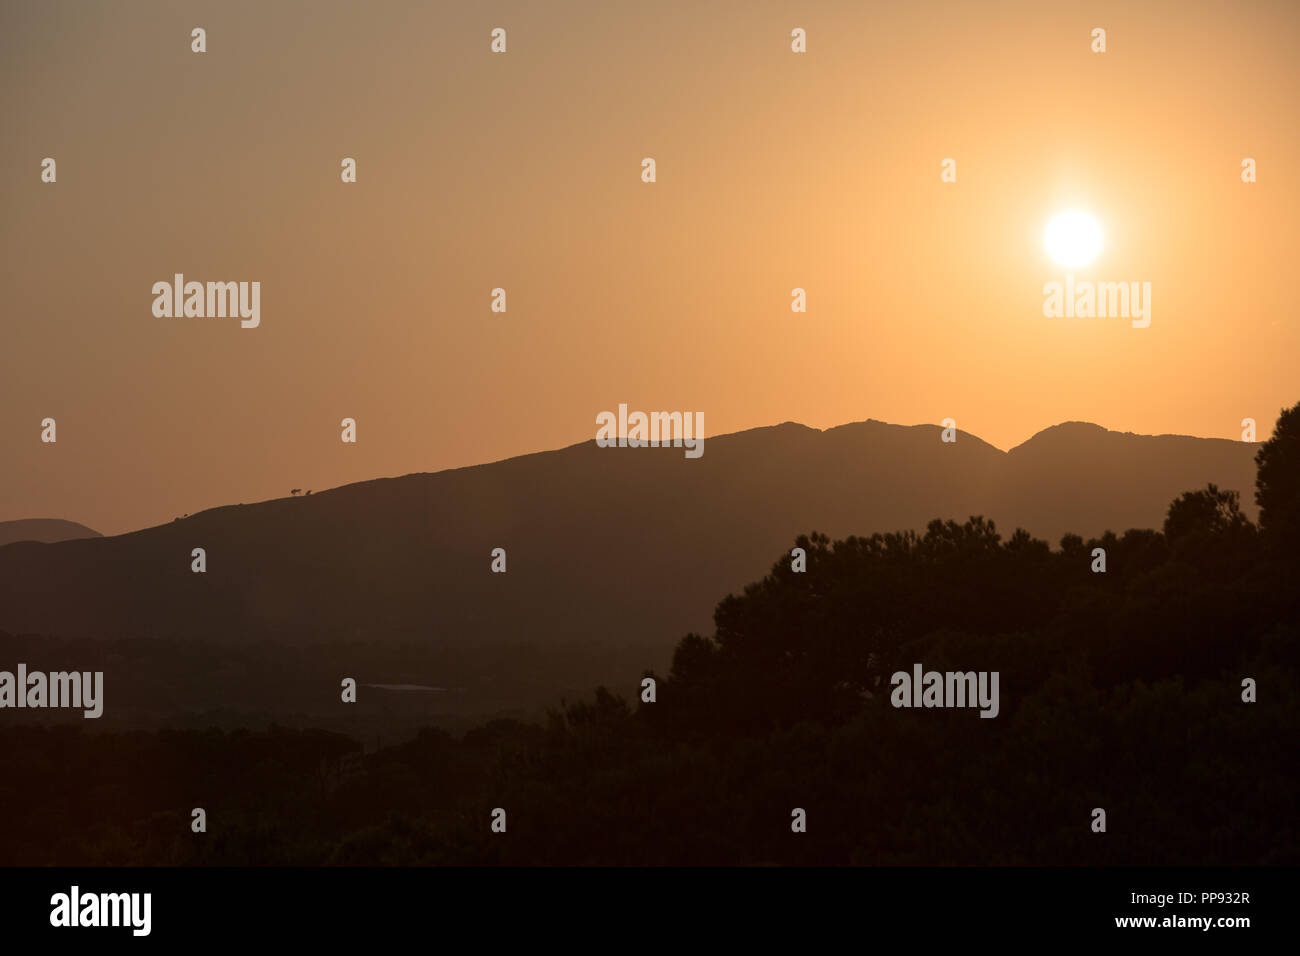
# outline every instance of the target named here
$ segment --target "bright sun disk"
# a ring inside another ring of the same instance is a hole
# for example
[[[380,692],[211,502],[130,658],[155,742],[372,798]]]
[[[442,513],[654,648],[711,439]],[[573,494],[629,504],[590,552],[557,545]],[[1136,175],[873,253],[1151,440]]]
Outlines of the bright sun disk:
[[[1059,264],[1071,268],[1088,265],[1096,256],[1102,248],[1102,231],[1097,221],[1087,214],[1079,211],[1070,211],[1059,214],[1049,222],[1044,233],[1044,244],[1051,258]]]

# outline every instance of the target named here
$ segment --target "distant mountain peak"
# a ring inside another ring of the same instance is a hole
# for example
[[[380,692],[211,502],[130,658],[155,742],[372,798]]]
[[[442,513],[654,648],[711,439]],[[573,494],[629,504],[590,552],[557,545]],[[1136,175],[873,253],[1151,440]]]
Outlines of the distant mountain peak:
[[[1164,442],[1174,441],[1206,445],[1218,443],[1248,445],[1252,443],[1238,442],[1230,439],[1203,437],[1167,433],[1156,435],[1109,429],[1094,423],[1078,421],[1068,421],[1044,428],[1019,445],[1012,448],[1009,453],[1047,447],[1057,447],[1069,443],[1081,449],[1096,445],[1098,441],[1107,440],[1114,442],[1145,443],[1151,448],[1162,447]]]
[[[30,518],[0,522],[0,546],[11,543],[25,541],[48,543],[87,538],[101,537],[100,533],[81,524],[63,519],[49,518]]]

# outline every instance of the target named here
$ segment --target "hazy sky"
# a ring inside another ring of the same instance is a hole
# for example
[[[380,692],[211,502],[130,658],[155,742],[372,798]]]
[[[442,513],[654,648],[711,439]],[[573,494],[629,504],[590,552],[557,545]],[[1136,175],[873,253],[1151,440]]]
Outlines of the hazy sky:
[[[820,428],[871,417],[907,425],[950,418],[1003,449],[1058,421],[1085,420],[1120,430],[1237,438],[1248,415],[1266,438],[1279,409],[1300,399],[1294,277],[1300,213],[1300,3],[626,3],[248,2],[104,4],[0,0],[0,85],[3,335],[0,351],[0,519],[61,516],[115,534],[214,506],[370,478],[472,464],[594,438],[596,413],[618,408],[703,411],[707,435],[793,420]],[[1042,284],[1066,273],[1045,254],[1041,232],[1057,211],[1085,208],[1104,228],[1105,249],[1077,278],[1152,283],[1152,325],[1134,330],[1127,319],[1045,319]],[[152,285],[179,272],[194,280],[261,282],[261,327],[241,330],[238,320],[154,317]],[[342,157],[357,158],[358,183],[340,182]],[[358,444],[340,442],[342,418],[358,420]],[[507,29],[508,53],[492,55],[489,32]],[[791,313],[791,288],[807,289],[808,313]],[[42,418],[57,419],[57,444],[40,442]],[[493,287],[507,289],[507,313],[489,311]],[[807,30],[807,54],[790,52],[792,28]],[[1258,160],[1258,183],[1240,182],[1245,156]],[[1107,53],[1090,52],[1092,28],[1107,29]],[[641,158],[656,158],[658,182],[641,182]],[[957,159],[957,183],[939,181],[944,157]],[[207,29],[207,53],[190,52],[195,26]],[[45,156],[57,160],[57,183],[40,182]]]

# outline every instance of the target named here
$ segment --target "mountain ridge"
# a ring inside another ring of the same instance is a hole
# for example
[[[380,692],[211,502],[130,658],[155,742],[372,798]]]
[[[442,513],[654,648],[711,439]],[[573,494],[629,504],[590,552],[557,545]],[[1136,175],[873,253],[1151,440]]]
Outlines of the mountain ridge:
[[[1006,535],[1019,526],[1054,545],[1066,531],[1089,537],[1133,527],[1159,527],[1171,499],[1210,481],[1241,492],[1243,510],[1253,517],[1254,444],[1179,436],[1131,436],[1094,426],[1046,429],[1007,452],[959,430],[956,443],[943,443],[937,424],[902,426],[869,419],[822,430],[790,422],[711,437],[697,460],[674,448],[599,449],[593,440],[477,465],[349,483],[311,495],[218,506],[171,522],[110,537],[0,546],[0,630],[68,636],[125,635],[283,640],[339,638],[496,642],[535,637],[670,645],[686,631],[706,629],[716,600],[763,576],[798,535],[816,530],[836,537],[923,528],[931,520],[985,515]],[[508,551],[508,573],[490,573],[491,553],[498,546]],[[191,573],[192,549],[205,548],[207,572]]]

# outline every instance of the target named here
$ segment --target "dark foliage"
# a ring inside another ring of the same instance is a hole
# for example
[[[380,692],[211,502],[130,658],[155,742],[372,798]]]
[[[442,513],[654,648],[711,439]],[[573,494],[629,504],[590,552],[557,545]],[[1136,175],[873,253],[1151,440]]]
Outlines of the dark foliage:
[[[1087,541],[1067,534],[1056,551],[1020,530],[1004,540],[988,520],[932,522],[925,530],[839,540],[815,533],[798,539],[808,570],[797,574],[784,554],[765,578],[717,605],[714,634],[684,637],[652,703],[630,703],[601,687],[592,699],[560,707],[544,725],[499,719],[457,737],[438,729],[366,754],[344,735],[298,730],[91,733],[78,727],[5,726],[0,736],[7,772],[0,776],[0,852],[4,863],[123,864],[1293,864],[1297,863],[1300,610],[1293,522],[1300,496],[1297,405],[1259,452],[1261,532],[1240,514],[1236,493],[1210,486],[1174,500],[1162,532],[1134,530]],[[987,720],[971,709],[895,709],[889,701],[890,675],[918,663],[932,670],[999,671],[1001,713]],[[208,811],[208,833],[190,832],[190,808]],[[1108,833],[1090,831],[1092,808],[1107,809]],[[490,816],[498,806],[507,811],[507,833],[490,832]],[[808,833],[791,833],[791,810],[807,810]],[[1242,702],[1244,679],[1258,682],[1258,703]],[[1106,573],[1094,572],[1095,549],[1105,550]]]

